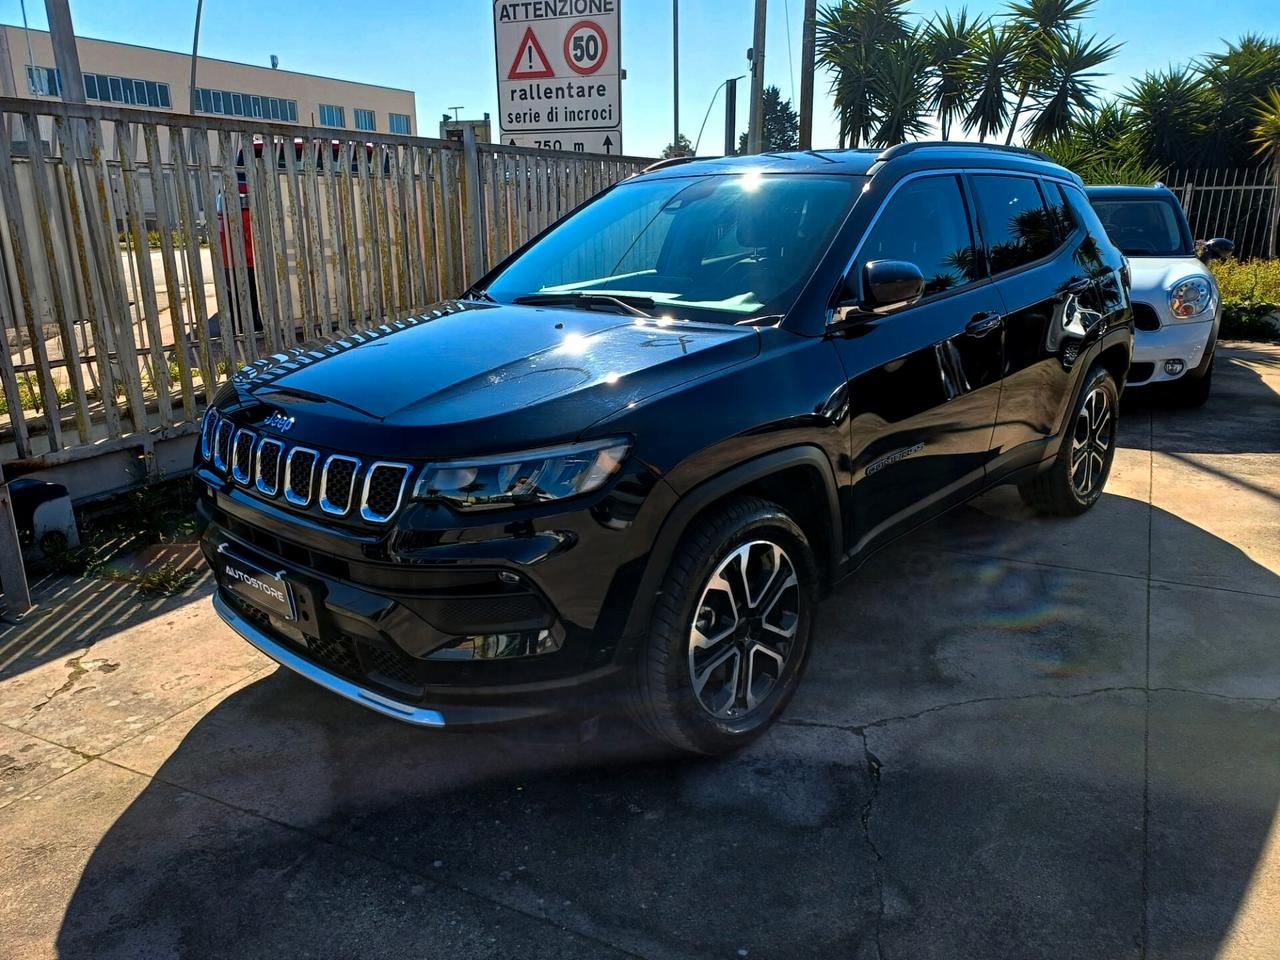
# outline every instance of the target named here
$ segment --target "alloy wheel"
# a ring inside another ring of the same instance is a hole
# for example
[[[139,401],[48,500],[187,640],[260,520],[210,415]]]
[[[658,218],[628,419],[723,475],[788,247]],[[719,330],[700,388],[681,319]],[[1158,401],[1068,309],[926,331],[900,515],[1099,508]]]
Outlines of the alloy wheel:
[[[800,613],[800,589],[795,565],[782,547],[770,541],[755,540],[737,547],[716,566],[695,607],[689,636],[688,667],[694,695],[703,709],[717,719],[736,720],[758,708],[781,679],[794,649]]]
[[[1076,494],[1082,500],[1088,500],[1096,494],[1104,480],[1114,432],[1113,416],[1109,394],[1100,387],[1095,387],[1089,394],[1080,408],[1073,432],[1071,450],[1071,481]]]

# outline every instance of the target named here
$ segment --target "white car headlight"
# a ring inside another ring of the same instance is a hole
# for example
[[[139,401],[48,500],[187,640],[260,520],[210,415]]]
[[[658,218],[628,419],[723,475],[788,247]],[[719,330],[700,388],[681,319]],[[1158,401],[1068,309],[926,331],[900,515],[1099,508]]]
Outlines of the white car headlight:
[[[1210,281],[1205,277],[1194,276],[1178,281],[1169,290],[1169,307],[1171,315],[1178,319],[1188,319],[1199,315],[1213,307],[1215,294]]]
[[[610,438],[495,456],[444,461],[427,465],[415,487],[415,498],[429,500],[442,500],[460,508],[487,508],[562,499],[597,490],[618,470],[630,447],[630,441],[622,438]]]

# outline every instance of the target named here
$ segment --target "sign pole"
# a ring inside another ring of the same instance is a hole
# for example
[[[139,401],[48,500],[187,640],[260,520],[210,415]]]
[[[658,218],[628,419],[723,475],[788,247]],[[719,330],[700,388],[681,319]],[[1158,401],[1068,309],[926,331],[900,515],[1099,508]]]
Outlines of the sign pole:
[[[673,148],[678,144],[680,135],[679,104],[679,0],[673,0],[673,135],[672,142]]]
[[[815,72],[816,12],[816,0],[805,0],[802,31],[802,65],[799,114],[799,149],[804,150],[812,150],[813,103]]]
[[[738,78],[734,77],[726,81],[724,156],[731,156],[737,153],[736,132],[736,113],[737,109],[736,96]]]
[[[766,0],[756,0],[751,69],[750,113],[747,154],[759,154],[763,148],[763,101],[765,52]]]

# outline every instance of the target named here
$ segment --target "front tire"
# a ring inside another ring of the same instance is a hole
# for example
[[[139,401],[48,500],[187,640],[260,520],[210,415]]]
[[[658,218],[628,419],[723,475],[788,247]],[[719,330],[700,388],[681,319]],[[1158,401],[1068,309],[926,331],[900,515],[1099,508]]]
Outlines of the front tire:
[[[1119,397],[1115,381],[1105,368],[1096,366],[1089,371],[1072,415],[1066,426],[1062,444],[1052,466],[1029,481],[1018,486],[1023,502],[1044,515],[1073,516],[1086,512],[1101,497],[1114,458]]]
[[[818,583],[816,564],[804,531],[778,505],[753,497],[735,498],[697,520],[682,542],[668,570],[647,637],[638,654],[633,693],[635,716],[648,733],[688,752],[716,755],[737,749],[759,736],[783,710],[795,689],[808,654]]]

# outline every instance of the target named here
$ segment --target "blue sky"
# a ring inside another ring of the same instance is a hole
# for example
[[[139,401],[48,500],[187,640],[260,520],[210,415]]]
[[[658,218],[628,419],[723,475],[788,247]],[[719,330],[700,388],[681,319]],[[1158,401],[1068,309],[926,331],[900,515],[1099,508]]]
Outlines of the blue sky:
[[[466,115],[497,112],[490,0],[381,0],[375,3],[326,0],[205,0],[200,50],[204,55],[266,65],[274,52],[284,68],[413,89],[417,96],[419,131],[432,136],[444,108],[462,104]],[[1194,58],[1245,32],[1280,32],[1273,0],[1099,0],[1090,29],[1125,43],[1101,85],[1118,91],[1137,73]],[[625,152],[653,156],[671,139],[671,4],[665,0],[622,0],[622,63],[629,75],[623,86]],[[724,78],[746,72],[745,52],[751,42],[753,0],[683,0],[681,7],[681,128],[693,140],[714,90]],[[130,0],[107,3],[71,1],[71,10],[78,34],[177,50],[189,50],[196,0]],[[796,86],[803,0],[769,0],[765,78],[790,98]],[[814,145],[835,145],[837,134],[824,78],[819,74]],[[723,142],[723,105],[718,101],[703,135],[702,154],[719,153]],[[22,24],[19,0],[0,0],[0,21]],[[26,0],[30,26],[46,27],[42,0]],[[993,12],[1003,5],[985,0],[967,4],[973,12]],[[746,126],[745,79],[739,89],[740,130]],[[918,1],[912,10],[926,16],[942,6]]]

